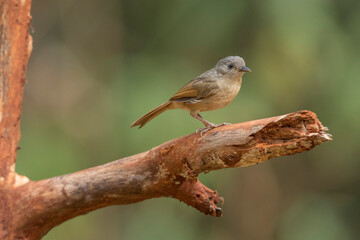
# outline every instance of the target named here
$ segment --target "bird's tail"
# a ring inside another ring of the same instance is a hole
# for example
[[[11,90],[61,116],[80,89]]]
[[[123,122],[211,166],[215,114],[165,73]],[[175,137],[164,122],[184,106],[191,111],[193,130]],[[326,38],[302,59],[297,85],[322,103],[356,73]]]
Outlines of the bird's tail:
[[[172,109],[172,103],[174,102],[169,101],[162,104],[156,108],[152,110],[134,122],[132,123],[130,127],[140,126],[139,127],[139,128],[143,127],[145,124],[163,112],[167,110]]]

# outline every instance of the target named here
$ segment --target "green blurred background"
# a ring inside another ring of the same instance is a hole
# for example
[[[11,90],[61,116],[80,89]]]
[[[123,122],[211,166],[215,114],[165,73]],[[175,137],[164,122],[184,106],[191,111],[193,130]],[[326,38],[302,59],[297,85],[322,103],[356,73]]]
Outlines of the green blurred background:
[[[245,75],[241,93],[227,108],[202,114],[214,123],[248,121],[305,109],[314,111],[335,139],[304,153],[272,160],[249,168],[219,170],[199,177],[207,186],[218,191],[225,199],[223,218],[208,217],[174,199],[153,199],[131,205],[108,207],[68,221],[49,232],[44,239],[241,239],[251,240],[264,239],[294,240],[311,239],[360,239],[360,143],[360,1],[320,0],[291,1],[281,0],[206,1],[202,0],[162,1],[128,0],[124,1],[66,0],[62,1],[36,0],[32,5],[34,48],[28,67],[21,124],[22,132],[21,149],[18,154],[17,172],[37,180],[80,170],[144,151],[165,141],[193,132],[203,125],[181,110],[165,112],[140,130],[128,128],[132,122],[149,110],[165,101],[188,81],[215,65],[219,59],[229,55],[241,55],[253,72]]]

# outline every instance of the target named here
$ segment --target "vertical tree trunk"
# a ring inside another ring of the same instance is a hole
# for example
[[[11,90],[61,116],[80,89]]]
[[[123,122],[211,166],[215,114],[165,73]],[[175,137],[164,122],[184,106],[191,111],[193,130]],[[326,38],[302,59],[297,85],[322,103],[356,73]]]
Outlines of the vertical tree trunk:
[[[10,239],[14,237],[9,235],[12,227],[12,211],[13,205],[11,190],[23,179],[15,174],[15,164],[19,138],[20,138],[20,132],[19,123],[22,100],[23,90],[25,82],[25,73],[28,61],[32,48],[32,39],[29,33],[31,0],[0,0],[0,214],[1,218],[0,227],[0,239]]]

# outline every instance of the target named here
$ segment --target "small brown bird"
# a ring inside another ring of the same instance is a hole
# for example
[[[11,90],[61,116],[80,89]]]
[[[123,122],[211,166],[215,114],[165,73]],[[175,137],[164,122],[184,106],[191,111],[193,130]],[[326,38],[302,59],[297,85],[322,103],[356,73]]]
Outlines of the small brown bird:
[[[227,125],[227,123],[217,125],[207,121],[199,115],[199,112],[208,111],[219,109],[224,107],[234,100],[240,89],[244,72],[252,72],[245,64],[243,58],[236,56],[229,56],[218,61],[218,63],[211,69],[207,71],[188,83],[171,97],[168,101],[162,104],[132,123],[131,127],[137,126],[142,127],[153,118],[167,110],[174,109],[181,109],[190,111],[190,115],[204,123],[205,128],[201,129],[202,133],[219,126]]]

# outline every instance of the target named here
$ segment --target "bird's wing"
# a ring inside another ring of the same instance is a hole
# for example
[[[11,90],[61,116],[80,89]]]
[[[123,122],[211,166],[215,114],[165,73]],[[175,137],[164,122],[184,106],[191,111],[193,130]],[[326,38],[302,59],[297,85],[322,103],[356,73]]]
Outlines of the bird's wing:
[[[183,87],[170,98],[170,100],[174,100],[187,99],[196,98],[198,94],[198,90],[193,87],[193,82],[194,84],[195,80],[192,80]]]
[[[188,83],[171,97],[170,100],[175,101],[183,101],[196,100],[200,100],[203,98],[208,97],[215,94],[218,90],[218,86],[215,80],[207,78],[200,78],[200,77],[194,80],[193,80]]]

